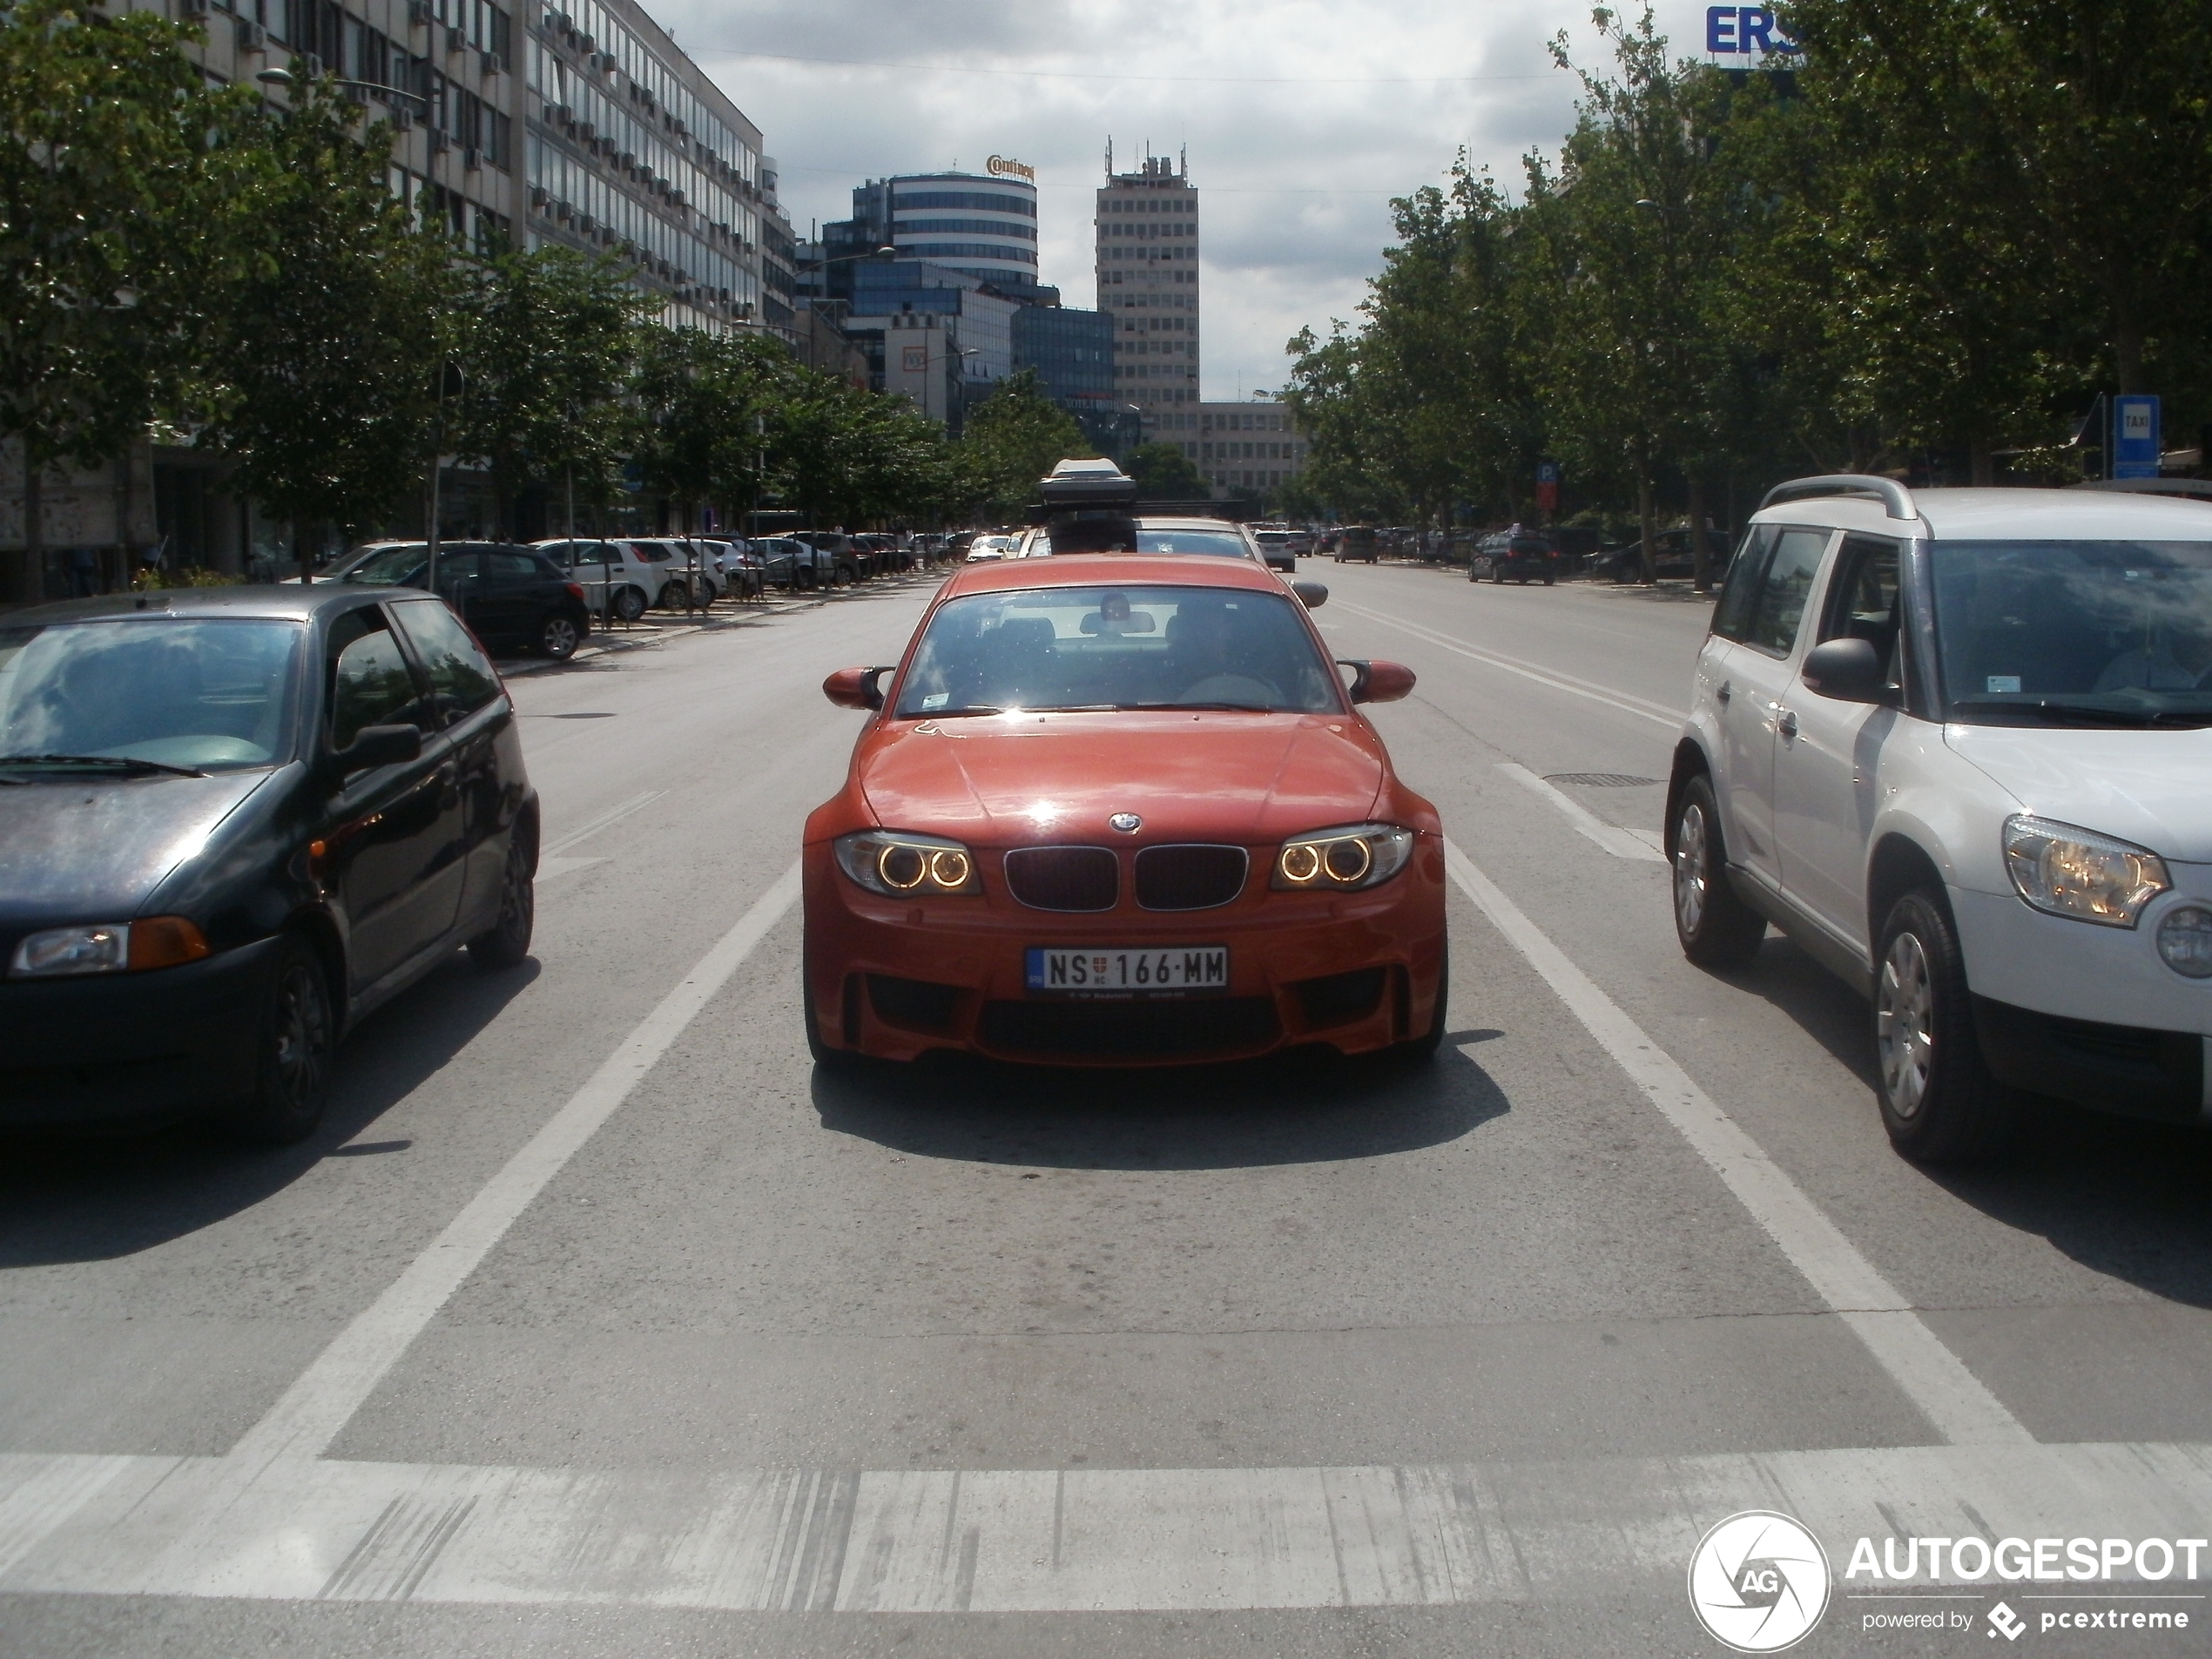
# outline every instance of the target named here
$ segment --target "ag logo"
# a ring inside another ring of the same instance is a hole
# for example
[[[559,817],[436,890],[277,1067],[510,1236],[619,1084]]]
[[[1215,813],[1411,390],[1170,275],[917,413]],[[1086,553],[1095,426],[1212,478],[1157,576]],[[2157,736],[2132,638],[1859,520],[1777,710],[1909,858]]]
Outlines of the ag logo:
[[[1774,1653],[1794,1644],[1808,1634],[1824,1613],[1831,1590],[1830,1569],[1823,1549],[1812,1534],[1792,1518],[1770,1512],[1751,1511],[1731,1516],[1710,1529],[1693,1553],[1689,1575],[1689,1598],[1698,1620],[1713,1637],[1737,1652]]]

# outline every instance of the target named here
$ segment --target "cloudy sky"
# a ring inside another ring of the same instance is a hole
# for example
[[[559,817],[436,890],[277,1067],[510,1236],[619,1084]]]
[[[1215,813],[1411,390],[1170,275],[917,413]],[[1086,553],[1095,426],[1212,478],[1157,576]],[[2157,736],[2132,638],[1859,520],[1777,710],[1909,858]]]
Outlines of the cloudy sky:
[[[1573,118],[1574,81],[1551,66],[1544,43],[1564,28],[1580,61],[1602,59],[1586,0],[1532,0],[1519,5],[1444,5],[1434,0],[1197,0],[1138,5],[1129,0],[1035,0],[1016,6],[974,0],[646,0],[648,8],[762,129],[795,225],[849,216],[852,186],[869,176],[981,165],[994,152],[1035,165],[1041,190],[1041,275],[1076,307],[1095,305],[1090,215],[1109,136],[1124,171],[1145,152],[1189,150],[1191,177],[1202,192],[1204,397],[1222,401],[1281,385],[1285,341],[1301,326],[1352,315],[1389,239],[1388,198],[1440,179],[1461,145],[1512,184],[1526,149],[1554,146]],[[1671,0],[1657,14],[1681,56],[1700,47],[1703,5]]]

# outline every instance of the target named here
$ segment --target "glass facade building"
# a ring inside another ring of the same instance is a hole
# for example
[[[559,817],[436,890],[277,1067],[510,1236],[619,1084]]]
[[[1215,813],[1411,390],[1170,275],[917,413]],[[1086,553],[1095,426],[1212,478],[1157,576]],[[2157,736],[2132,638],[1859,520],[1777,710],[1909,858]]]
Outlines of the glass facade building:
[[[1018,176],[949,173],[900,176],[869,181],[853,190],[853,218],[823,226],[824,252],[831,260],[856,259],[889,245],[903,257],[928,260],[985,282],[1022,303],[1055,303],[1057,292],[1042,288],[1038,278],[1038,194],[1035,183]]]

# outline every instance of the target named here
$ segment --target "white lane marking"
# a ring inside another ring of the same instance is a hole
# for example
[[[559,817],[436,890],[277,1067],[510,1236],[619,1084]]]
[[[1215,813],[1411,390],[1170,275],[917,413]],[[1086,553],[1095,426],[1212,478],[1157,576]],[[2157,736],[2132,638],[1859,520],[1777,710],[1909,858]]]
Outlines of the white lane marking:
[[[1498,763],[1497,768],[1558,810],[1581,834],[1614,856],[1632,860],[1666,863],[1664,854],[1632,832],[1602,820],[1548,782],[1517,763]]]
[[[224,1460],[247,1470],[279,1458],[312,1459],[324,1450],[416,1337],[528,1205],[629,1096],[691,1022],[796,901],[800,887],[799,867],[795,861],[640,1022],[601,1066],[372,1304],[354,1318]]]
[[[564,853],[568,849],[663,796],[666,791],[651,789],[610,809],[542,849],[541,858],[548,858]]]
[[[1346,602],[1343,609],[1402,631],[1442,648],[1562,691],[1597,702],[1678,732],[1687,716],[1681,711],[1614,688],[1602,686],[1478,647],[1419,624]]]
[[[589,1470],[321,1461],[273,1465],[245,1492],[224,1494],[223,1460],[0,1455],[0,1510],[20,1492],[93,1486],[0,1572],[0,1591],[460,1604],[555,1604],[862,1613],[1145,1611],[1662,1600],[1674,1608],[1694,1543],[1714,1521],[1745,1507],[1781,1508],[1821,1536],[1839,1574],[1859,1537],[2202,1537],[2212,1501],[2212,1446],[2092,1443],[1991,1448],[1930,1446],[1548,1462],[1334,1467],[960,1471]],[[2147,1588],[2123,1568],[2111,1587],[2202,1596],[2202,1566]],[[1985,1578],[1961,1589],[2014,1593]]]
[[[564,875],[608,860],[604,857],[574,856],[541,856],[535,880],[540,885]]]
[[[1962,1445],[2020,1446],[2033,1443],[2026,1428],[1933,1333],[1908,1303],[1776,1163],[1689,1077],[1688,1074],[1507,897],[1454,844],[1447,841],[1447,866],[1456,883],[1522,954],[1641,1090],[1710,1166],[1820,1296],[1851,1329],[1946,1441]]]

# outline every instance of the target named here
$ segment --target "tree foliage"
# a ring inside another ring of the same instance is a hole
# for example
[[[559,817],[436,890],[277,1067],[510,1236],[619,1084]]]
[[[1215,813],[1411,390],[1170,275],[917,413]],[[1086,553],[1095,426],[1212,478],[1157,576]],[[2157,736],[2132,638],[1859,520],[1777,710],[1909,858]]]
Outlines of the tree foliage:
[[[1061,459],[1087,457],[1095,454],[1074,417],[1049,401],[1035,372],[1024,370],[1001,381],[989,396],[968,413],[959,448],[975,505],[988,514],[1005,519],[1034,497],[1037,482]]]

